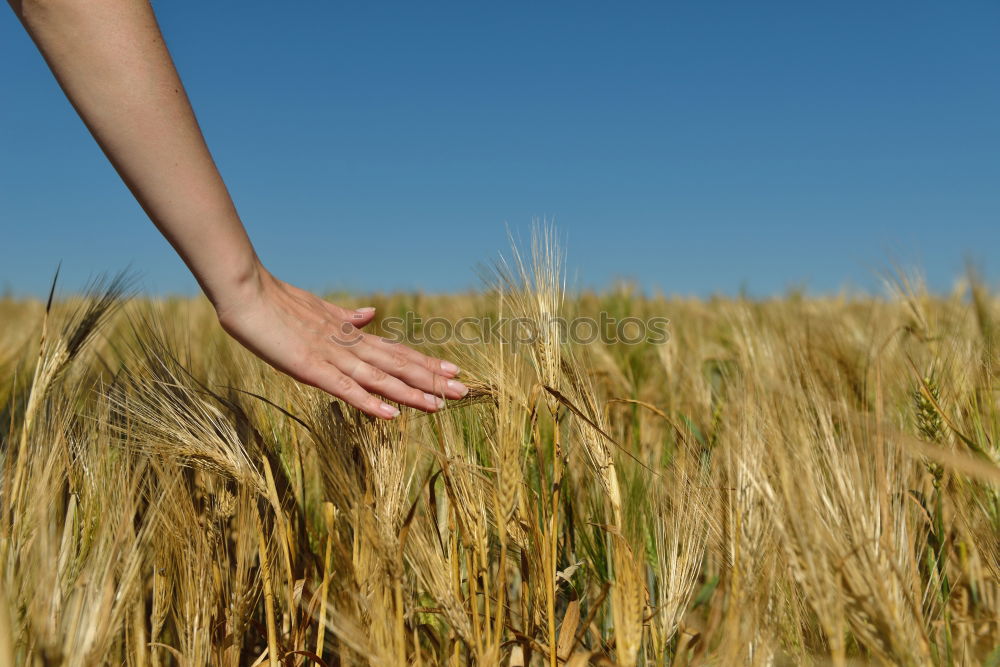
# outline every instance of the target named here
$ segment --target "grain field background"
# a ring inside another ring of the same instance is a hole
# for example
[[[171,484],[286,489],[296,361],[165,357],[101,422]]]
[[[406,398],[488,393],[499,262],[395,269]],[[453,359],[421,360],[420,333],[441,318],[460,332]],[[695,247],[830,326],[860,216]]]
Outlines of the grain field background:
[[[525,318],[538,324],[533,341],[494,340],[420,348],[457,361],[472,392],[433,416],[406,409],[396,422],[377,422],[272,370],[226,337],[205,299],[154,300],[130,295],[126,279],[104,281],[82,296],[35,301],[0,299],[0,444],[3,516],[0,537],[0,665],[556,665],[1000,664],[1000,484],[996,298],[971,274],[949,295],[929,295],[915,280],[897,279],[884,297],[806,297],[686,300],[644,296],[626,286],[598,293],[564,291],[557,247],[543,234],[523,259],[500,265],[482,292],[461,295],[337,295],[342,305],[375,305],[380,316]],[[551,334],[549,318],[599,315],[670,319],[668,341],[573,343]]]

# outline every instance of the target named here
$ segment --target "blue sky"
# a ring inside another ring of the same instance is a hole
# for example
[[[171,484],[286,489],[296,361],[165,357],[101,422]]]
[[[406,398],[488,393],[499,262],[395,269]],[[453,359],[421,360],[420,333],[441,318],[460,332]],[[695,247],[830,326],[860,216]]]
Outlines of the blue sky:
[[[622,277],[667,294],[780,293],[793,285],[821,293],[849,287],[878,289],[878,274],[896,262],[923,270],[933,288],[947,290],[971,256],[995,285],[1000,270],[1000,86],[1000,4],[993,2],[469,2],[172,2],[154,6],[213,153],[261,256],[274,274],[307,288],[458,290],[478,286],[476,267],[507,247],[506,226],[526,237],[535,218],[551,218],[566,238],[571,279],[579,286],[605,286]],[[88,275],[134,265],[150,292],[194,292],[196,284],[138,207],[86,132],[12,14],[0,15],[0,287],[19,293],[43,293],[61,259],[67,288],[82,285]]]

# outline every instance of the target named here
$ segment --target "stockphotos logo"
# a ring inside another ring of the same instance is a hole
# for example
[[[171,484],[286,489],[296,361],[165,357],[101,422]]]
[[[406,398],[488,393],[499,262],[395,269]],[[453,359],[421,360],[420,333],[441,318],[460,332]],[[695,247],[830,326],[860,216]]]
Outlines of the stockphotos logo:
[[[603,311],[597,317],[577,317],[573,318],[551,317],[542,321],[532,318],[465,317],[455,320],[438,317],[423,319],[411,311],[400,317],[390,317],[380,321],[387,340],[415,345],[427,343],[478,345],[498,342],[515,346],[550,341],[560,344],[569,343],[588,345],[594,343],[634,345],[643,344],[662,344],[669,341],[669,320],[663,317],[641,318],[636,317],[616,318]],[[360,340],[360,336],[351,323],[346,322],[340,334],[331,336],[339,343],[350,345]]]

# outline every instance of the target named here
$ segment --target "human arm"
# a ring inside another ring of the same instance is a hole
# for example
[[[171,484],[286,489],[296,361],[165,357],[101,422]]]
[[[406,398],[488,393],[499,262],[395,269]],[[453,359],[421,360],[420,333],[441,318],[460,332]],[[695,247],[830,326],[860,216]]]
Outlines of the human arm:
[[[209,151],[147,0],[10,0],[11,5],[42,54],[71,103],[149,217],[186,263],[216,310],[223,328],[248,349],[282,372],[331,393],[372,415],[390,419],[399,412],[372,394],[425,410],[440,408],[440,398],[460,398],[467,390],[454,377],[459,370],[453,365],[356,330],[373,319],[373,311],[342,309],[273,277],[260,262]]]

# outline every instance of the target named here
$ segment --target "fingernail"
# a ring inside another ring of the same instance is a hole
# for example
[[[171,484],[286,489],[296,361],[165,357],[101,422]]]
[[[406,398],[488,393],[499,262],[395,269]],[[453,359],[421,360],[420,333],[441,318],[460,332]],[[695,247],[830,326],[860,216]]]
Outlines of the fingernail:
[[[428,404],[436,408],[441,408],[445,406],[445,401],[441,398],[429,393],[425,393],[424,396]]]
[[[375,307],[364,307],[355,309],[355,314],[352,316],[356,319],[361,319],[366,315],[370,313],[375,311]]]
[[[392,419],[396,417],[401,413],[398,409],[386,403],[382,403],[381,408],[382,412]]]
[[[449,389],[460,392],[460,396],[463,397],[468,394],[468,389],[465,385],[458,381],[454,380],[448,380],[447,385]]]
[[[459,367],[453,363],[446,361],[441,361],[441,369],[445,372],[454,375],[459,375],[460,371]]]

